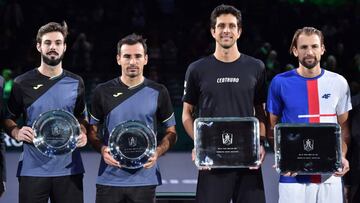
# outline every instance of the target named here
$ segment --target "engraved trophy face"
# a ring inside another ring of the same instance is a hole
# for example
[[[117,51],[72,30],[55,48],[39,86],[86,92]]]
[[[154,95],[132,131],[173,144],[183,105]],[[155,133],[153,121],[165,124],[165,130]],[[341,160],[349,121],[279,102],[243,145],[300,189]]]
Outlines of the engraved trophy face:
[[[194,142],[196,155],[195,159],[195,163],[199,168],[203,167],[218,168],[245,168],[258,165],[260,157],[259,152],[260,148],[259,133],[259,122],[256,118],[248,117],[214,117],[212,118],[199,118],[194,121],[194,125],[195,137]]]
[[[108,147],[109,145],[111,155],[113,156],[115,160],[119,161],[121,166],[125,168],[134,169],[142,167],[155,152],[156,146],[156,136],[152,129],[147,126],[139,121],[130,120],[120,124],[114,128],[110,134],[109,138]]]
[[[312,124],[285,124],[277,124],[274,131],[275,135],[275,154],[276,170],[282,174],[288,172],[296,172],[299,174],[331,174],[341,168],[341,143],[340,128],[338,124],[326,124],[322,123]]]
[[[34,131],[35,135],[33,142],[36,148],[43,154],[49,157],[71,153],[76,147],[77,138],[80,134],[80,125],[77,119],[70,113],[64,110],[52,110],[41,114],[34,122],[32,127]]]

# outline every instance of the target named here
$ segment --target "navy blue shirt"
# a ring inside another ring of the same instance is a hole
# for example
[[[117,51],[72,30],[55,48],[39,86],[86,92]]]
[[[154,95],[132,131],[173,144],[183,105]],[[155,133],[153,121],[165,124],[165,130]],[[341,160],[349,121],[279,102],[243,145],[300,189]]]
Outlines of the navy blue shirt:
[[[86,117],[86,109],[84,97],[84,86],[82,78],[64,69],[62,74],[56,77],[51,78],[41,74],[37,69],[33,69],[15,78],[8,104],[8,108],[11,118],[15,120],[22,115],[24,120],[24,125],[31,127],[40,114],[51,110],[60,109],[73,113],[78,119],[82,119]],[[49,158],[36,149],[34,145],[24,142],[23,151],[20,158],[17,176],[52,177],[84,173],[84,170],[80,153],[78,149],[69,154]]]
[[[142,83],[134,87],[129,87],[122,83],[118,77],[107,82],[98,85],[94,92],[90,114],[90,124],[103,124],[104,128],[104,145],[108,145],[108,141],[109,133],[120,123],[130,120],[137,120],[143,122],[157,134],[157,126],[160,124],[165,127],[170,127],[175,125],[175,119],[171,102],[167,89],[164,86],[147,79]],[[142,168],[136,169],[127,169],[110,166],[106,164],[102,157],[99,169],[97,184],[113,186],[134,186],[157,185],[161,185],[161,178],[159,168],[157,164],[153,167],[149,169]]]

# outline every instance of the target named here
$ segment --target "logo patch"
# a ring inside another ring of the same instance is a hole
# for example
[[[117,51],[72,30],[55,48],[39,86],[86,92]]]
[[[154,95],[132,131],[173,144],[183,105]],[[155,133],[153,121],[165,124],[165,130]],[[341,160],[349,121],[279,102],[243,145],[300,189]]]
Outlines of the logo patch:
[[[35,86],[33,86],[33,89],[37,90],[38,89],[43,86],[43,84],[39,84]]]
[[[330,98],[331,94],[329,93],[325,94],[321,97],[325,99],[326,99]]]
[[[119,92],[114,94],[113,93],[113,97],[117,97],[123,94],[124,93]]]
[[[223,144],[228,146],[232,144],[233,142],[233,134],[231,133],[223,132],[222,135],[222,140]]]
[[[314,148],[314,140],[312,139],[305,139],[307,140],[303,140],[303,142],[304,150],[308,152],[312,151]]]
[[[130,147],[135,147],[137,145],[137,141],[135,137],[132,137],[128,138],[128,143]]]

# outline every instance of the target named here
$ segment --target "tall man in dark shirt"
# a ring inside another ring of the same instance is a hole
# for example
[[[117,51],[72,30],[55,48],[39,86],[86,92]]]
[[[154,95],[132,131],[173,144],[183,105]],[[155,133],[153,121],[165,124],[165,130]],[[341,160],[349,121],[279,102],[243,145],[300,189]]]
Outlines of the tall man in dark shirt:
[[[211,15],[211,33],[216,42],[216,48],[214,54],[195,61],[188,68],[185,78],[185,87],[183,101],[183,113],[182,118],[185,129],[189,136],[194,139],[193,128],[193,117],[195,106],[199,111],[199,117],[248,117],[257,116],[260,121],[260,128],[261,140],[265,141],[264,108],[266,91],[265,84],[265,68],[263,63],[259,60],[242,53],[238,50],[237,43],[242,31],[242,23],[241,14],[239,10],[232,6],[226,5],[220,5],[214,9]],[[261,171],[258,167],[254,169],[223,169],[201,170],[199,172],[196,198],[197,202],[204,203],[234,202],[265,202],[265,198]],[[264,146],[261,146],[261,161],[263,161],[265,154]]]

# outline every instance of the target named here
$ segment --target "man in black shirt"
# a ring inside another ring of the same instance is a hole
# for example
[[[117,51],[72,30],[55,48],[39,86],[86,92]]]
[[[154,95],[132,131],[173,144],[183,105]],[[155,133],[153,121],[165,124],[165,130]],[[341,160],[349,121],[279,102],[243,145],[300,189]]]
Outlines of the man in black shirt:
[[[259,60],[239,52],[236,41],[240,37],[242,30],[241,12],[233,6],[221,5],[214,9],[211,15],[211,33],[216,42],[216,48],[214,54],[196,61],[190,65],[186,73],[185,80],[185,87],[183,101],[183,114],[182,116],[183,124],[189,136],[194,139],[193,128],[193,114],[196,106],[199,111],[199,117],[249,117],[256,116],[260,121],[260,128],[261,140],[265,141],[265,116],[264,107],[266,91],[265,84],[265,68],[263,63]],[[201,170],[199,172],[196,198],[197,202],[205,203],[231,202],[265,202],[265,198],[261,171],[259,167],[248,169],[223,169]],[[265,155],[265,151],[263,146],[261,146],[260,158],[262,162]]]

